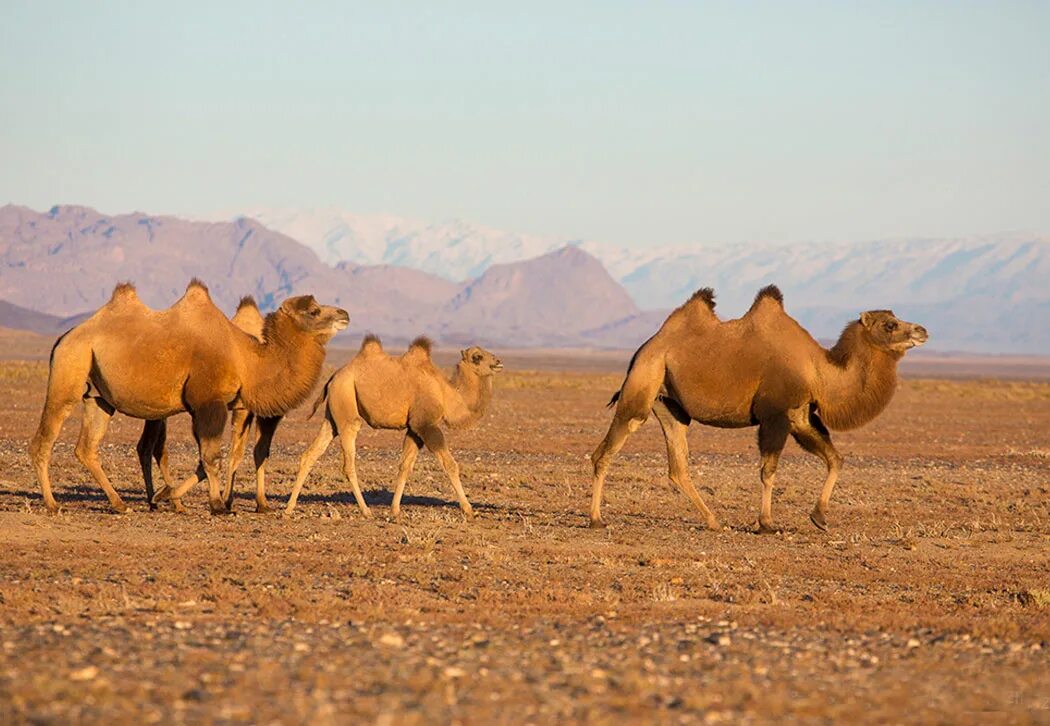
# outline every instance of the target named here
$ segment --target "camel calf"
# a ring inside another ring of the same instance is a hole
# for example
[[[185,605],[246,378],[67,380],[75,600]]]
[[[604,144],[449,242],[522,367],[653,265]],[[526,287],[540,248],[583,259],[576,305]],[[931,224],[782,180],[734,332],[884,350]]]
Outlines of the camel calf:
[[[422,337],[415,340],[403,355],[396,357],[386,354],[378,338],[370,335],[365,338],[358,354],[329,380],[314,406],[314,412],[325,402],[324,419],[315,440],[302,455],[297,476],[285,512],[286,516],[291,515],[302,487],[311,469],[336,435],[341,437],[344,474],[350,483],[359,508],[365,517],[372,516],[359,487],[356,471],[356,438],[363,422],[376,429],[406,429],[392,505],[392,515],[399,517],[402,495],[420,449],[424,445],[436,455],[451,483],[463,513],[469,520],[474,515],[460,482],[458,465],[451,454],[440,426],[443,422],[456,429],[473,424],[483,416],[491,399],[494,374],[503,368],[501,361],[491,353],[478,347],[464,349],[451,381],[431,362],[431,341]]]

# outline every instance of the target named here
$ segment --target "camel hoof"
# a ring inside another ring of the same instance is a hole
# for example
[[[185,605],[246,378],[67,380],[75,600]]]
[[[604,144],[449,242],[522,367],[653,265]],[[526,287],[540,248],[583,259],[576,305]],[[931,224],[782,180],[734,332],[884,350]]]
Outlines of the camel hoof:
[[[760,522],[756,530],[756,534],[778,534],[782,533],[782,529],[765,523]]]
[[[717,520],[712,520],[707,523],[707,528],[712,531],[721,531],[724,529]]]
[[[111,503],[111,506],[115,513],[120,514],[125,514],[129,512],[129,507],[125,503],[121,502],[119,503]]]
[[[367,519],[372,519],[375,517],[374,516],[370,509],[362,509],[361,512],[363,517]]]
[[[269,505],[264,502],[257,502],[255,512],[259,514],[267,514],[273,511]]]
[[[589,524],[590,528],[595,529],[603,529],[607,527],[607,523],[603,520],[599,518],[600,519],[591,519]]]
[[[163,501],[167,501],[171,499],[171,488],[164,486],[156,492],[151,500],[151,504],[157,504]]]
[[[811,522],[821,531],[828,531],[828,527],[827,522],[823,513],[816,509],[811,512],[810,517]]]
[[[222,516],[231,515],[234,513],[225,507],[222,503],[212,503],[210,507],[210,512],[212,516]]]
[[[294,510],[290,509],[285,509],[281,515],[283,519],[288,520],[292,519]]]

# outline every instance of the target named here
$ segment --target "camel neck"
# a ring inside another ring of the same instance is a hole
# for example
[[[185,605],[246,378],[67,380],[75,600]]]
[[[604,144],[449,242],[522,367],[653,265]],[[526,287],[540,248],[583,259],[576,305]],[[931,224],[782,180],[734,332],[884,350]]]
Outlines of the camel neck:
[[[446,416],[446,420],[450,426],[457,428],[467,427],[475,423],[484,415],[491,400],[492,392],[492,377],[488,376],[484,378],[480,377],[464,363],[460,361],[450,383],[451,387],[462,405],[453,408]]]
[[[248,341],[253,353],[248,356],[249,368],[242,396],[248,409],[257,415],[269,417],[283,415],[303,402],[317,383],[325,357],[325,349],[316,338],[299,330],[285,313],[279,310],[266,317],[263,343]]]
[[[870,421],[885,409],[895,392],[897,383],[896,368],[901,356],[873,347],[866,339],[859,323],[852,323],[843,333],[836,345],[826,353],[820,372],[821,386],[817,397],[820,416],[829,428],[841,430],[856,428]]]

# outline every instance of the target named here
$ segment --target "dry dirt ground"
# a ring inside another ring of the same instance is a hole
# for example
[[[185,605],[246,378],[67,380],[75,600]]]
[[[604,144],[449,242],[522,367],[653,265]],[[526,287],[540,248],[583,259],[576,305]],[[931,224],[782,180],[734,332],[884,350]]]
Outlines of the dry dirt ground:
[[[804,721],[935,722],[1050,722],[1050,382],[905,378],[887,413],[863,430],[835,436],[848,461],[830,509],[831,532],[818,532],[807,519],[822,482],[822,466],[789,442],[773,506],[782,534],[752,535],[759,499],[754,431],[691,430],[693,476],[727,529],[711,532],[666,479],[662,439],[655,421],[639,430],[614,465],[607,488],[605,531],[587,529],[588,455],[610,419],[604,403],[620,382],[621,356],[558,360],[561,371],[541,370],[540,358],[506,356],[491,413],[478,427],[450,437],[479,519],[465,524],[434,458],[424,453],[407,492],[403,522],[390,521],[389,506],[399,435],[365,430],[360,437],[360,477],[376,518],[362,519],[342,479],[336,444],[318,464],[293,519],[254,514],[244,463],[234,517],[210,517],[201,486],[187,499],[190,515],[146,511],[133,447],[140,423],[116,416],[103,448],[104,464],[134,512],[115,516],[72,453],[79,421],[67,422],[52,465],[61,514],[45,515],[25,451],[42,403],[47,364],[40,360],[0,362],[0,722],[285,722],[468,723]],[[300,409],[279,430],[269,472],[271,504],[284,505],[300,453],[317,428]],[[171,451],[179,475],[187,474],[195,459],[184,416],[172,420]]]

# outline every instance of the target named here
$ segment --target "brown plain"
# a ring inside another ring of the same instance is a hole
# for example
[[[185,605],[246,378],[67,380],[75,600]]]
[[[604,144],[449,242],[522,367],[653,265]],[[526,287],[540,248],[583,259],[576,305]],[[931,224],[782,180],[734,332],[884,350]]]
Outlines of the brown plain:
[[[279,416],[303,402],[317,382],[324,359],[326,342],[349,322],[348,314],[341,309],[318,305],[312,296],[291,297],[266,319],[263,343],[237,328],[213,303],[204,284],[194,279],[178,302],[166,311],[154,311],[143,305],[130,284],[117,285],[109,302],[92,316],[60,338],[53,348],[46,396],[40,423],[30,443],[30,455],[48,511],[57,511],[48,472],[52,449],[63,423],[80,400],[84,411],[76,453],[117,512],[128,509],[101,469],[97,449],[115,411],[144,420],[162,419],[183,411],[190,412],[200,460],[209,482],[209,504],[213,514],[228,512],[220,493],[219,468],[222,435],[228,410],[242,407],[259,416]],[[193,476],[171,495],[179,497],[196,481]]]
[[[494,375],[503,368],[502,362],[490,352],[475,346],[463,350],[451,381],[431,362],[431,341],[425,337],[417,338],[403,355],[397,357],[386,354],[378,337],[365,336],[358,354],[329,380],[314,406],[314,412],[324,403],[324,418],[317,436],[301,457],[298,472],[285,512],[287,517],[293,512],[300,491],[311,469],[336,435],[340,437],[343,457],[343,473],[351,485],[355,499],[363,515],[372,517],[359,486],[356,469],[356,439],[364,422],[374,429],[405,430],[392,504],[392,515],[398,518],[404,489],[420,450],[424,445],[436,456],[449,480],[465,517],[473,519],[473,511],[461,485],[459,467],[451,453],[441,426],[464,428],[477,423],[484,415],[491,400]]]
[[[633,356],[622,386],[609,403],[616,409],[606,435],[591,456],[593,468],[591,527],[606,526],[601,516],[603,487],[610,463],[628,437],[654,413],[662,428],[666,444],[670,479],[702,513],[709,528],[719,529],[718,520],[700,497],[688,472],[687,430],[691,421],[722,428],[758,427],[762,492],[758,531],[774,532],[771,505],[777,465],[789,433],[803,449],[821,458],[828,469],[821,495],[809,518],[819,529],[826,529],[826,511],[843,459],[831,442],[829,429],[849,430],[870,422],[888,405],[897,387],[897,364],[906,351],[928,340],[924,327],[897,319],[889,310],[868,311],[847,325],[835,346],[827,351],[784,310],[782,294],[774,285],[761,289],[749,311],[739,319],[722,321],[714,313],[714,291],[705,287],[672,313],[658,331]]]

